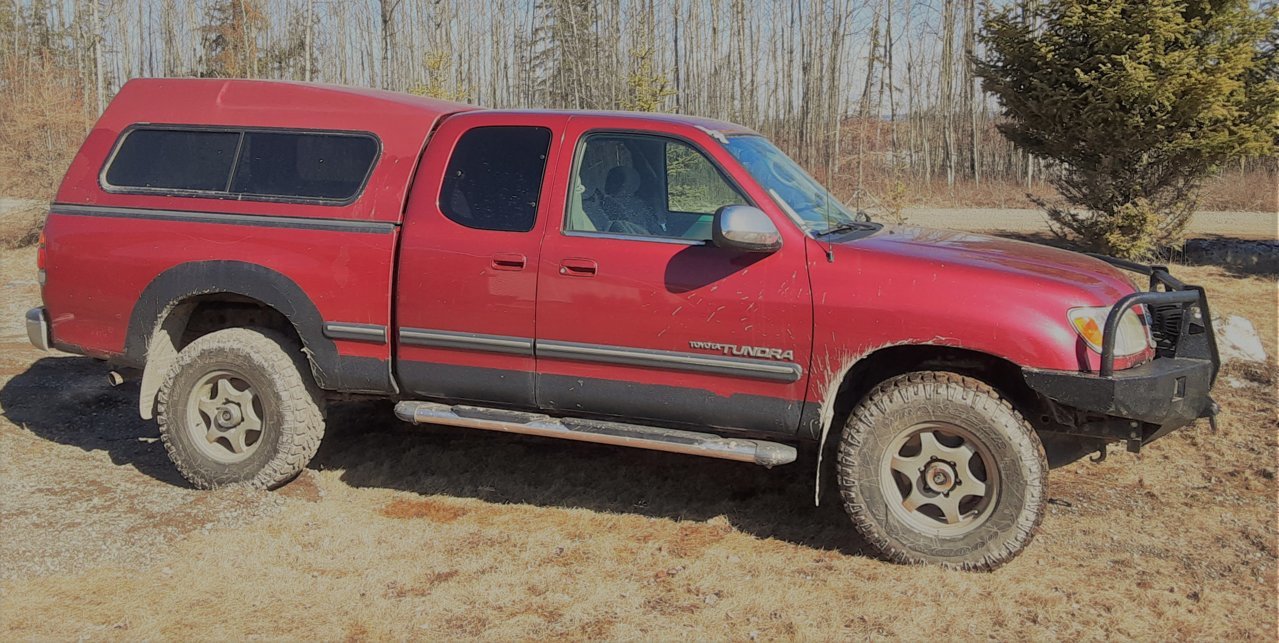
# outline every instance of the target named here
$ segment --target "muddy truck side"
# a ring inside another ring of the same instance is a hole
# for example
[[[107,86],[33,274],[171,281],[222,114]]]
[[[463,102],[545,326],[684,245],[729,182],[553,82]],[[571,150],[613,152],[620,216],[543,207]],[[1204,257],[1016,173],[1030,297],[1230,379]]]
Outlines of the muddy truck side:
[[[167,453],[188,481],[202,489],[237,483],[274,489],[303,470],[323,437],[327,401],[367,395],[393,400],[399,418],[425,427],[447,425],[619,445],[778,467],[812,450],[818,500],[825,478],[863,537],[891,560],[989,570],[1026,547],[1043,516],[1049,463],[1070,461],[1119,441],[1134,451],[1215,411],[1209,393],[1219,367],[1206,294],[1163,269],[980,235],[881,225],[845,207],[768,140],[739,125],[685,116],[591,112],[499,111],[373,90],[266,81],[151,79],[127,82],[90,133],[52,202],[37,258],[44,304],[26,315],[33,344],[106,360],[116,378],[138,378],[140,415],[157,420]]]

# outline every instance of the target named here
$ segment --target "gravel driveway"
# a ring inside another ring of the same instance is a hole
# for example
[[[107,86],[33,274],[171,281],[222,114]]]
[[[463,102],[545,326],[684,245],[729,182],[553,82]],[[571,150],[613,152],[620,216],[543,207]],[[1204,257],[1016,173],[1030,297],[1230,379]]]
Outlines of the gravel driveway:
[[[930,227],[978,231],[1003,231],[1018,234],[1033,234],[1047,232],[1047,224],[1043,212],[1035,209],[926,208],[925,208],[907,208],[903,213],[909,224]],[[1233,237],[1247,239],[1279,239],[1279,213],[1251,212],[1200,211],[1195,215],[1189,228],[1189,237]]]

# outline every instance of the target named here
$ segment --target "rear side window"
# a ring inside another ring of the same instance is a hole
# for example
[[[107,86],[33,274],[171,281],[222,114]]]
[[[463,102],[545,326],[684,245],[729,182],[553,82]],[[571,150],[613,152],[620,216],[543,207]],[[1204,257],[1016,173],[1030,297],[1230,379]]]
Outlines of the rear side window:
[[[238,194],[348,200],[359,191],[377,152],[377,144],[369,137],[332,134],[305,134],[246,131],[230,192]]]
[[[379,154],[378,141],[370,135],[351,133],[252,130],[200,130],[136,128],[126,133],[103,176],[107,188],[178,194],[198,192],[197,197],[350,202],[362,189]]]
[[[130,132],[120,146],[106,173],[106,182],[112,186],[182,190],[221,191],[226,189],[233,165],[240,136],[240,132],[159,130],[139,129]]]
[[[452,221],[475,229],[524,232],[533,229],[551,137],[550,129],[539,127],[493,126],[472,128],[459,139],[445,173],[439,203],[442,212]]]

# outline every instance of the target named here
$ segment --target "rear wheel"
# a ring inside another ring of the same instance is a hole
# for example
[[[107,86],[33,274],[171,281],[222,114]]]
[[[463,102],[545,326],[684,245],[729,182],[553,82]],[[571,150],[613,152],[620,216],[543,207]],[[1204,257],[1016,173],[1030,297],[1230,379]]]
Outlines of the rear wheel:
[[[911,563],[933,563],[968,569],[993,569],[1011,559],[1027,546],[1043,515],[1048,465],[1036,434],[1023,417],[991,387],[974,379],[947,372],[921,372],[898,376],[879,385],[856,407],[843,431],[838,453],[837,478],[844,505],[858,531],[888,559]]]
[[[299,347],[277,332],[237,328],[218,331],[198,338],[181,351],[160,388],[157,403],[157,417],[165,450],[183,476],[200,489],[240,483],[262,488],[274,488],[296,477],[315,454],[324,431],[323,397],[309,375]]]

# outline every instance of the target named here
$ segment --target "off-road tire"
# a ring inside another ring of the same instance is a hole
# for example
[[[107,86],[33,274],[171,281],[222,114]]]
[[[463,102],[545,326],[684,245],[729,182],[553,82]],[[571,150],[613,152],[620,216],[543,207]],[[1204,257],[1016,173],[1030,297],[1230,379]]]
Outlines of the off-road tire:
[[[295,342],[276,332],[262,329],[233,328],[218,331],[199,337],[181,350],[159,390],[157,400],[157,418],[162,441],[169,457],[181,474],[197,488],[208,489],[234,484],[243,484],[257,488],[272,489],[290,481],[300,473],[317,451],[325,429],[324,397],[312,378],[300,347]],[[201,453],[187,429],[189,397],[200,378],[219,369],[228,369],[243,375],[260,398],[263,410],[261,444],[246,461],[233,463],[219,462]]]
[[[835,465],[838,485],[845,509],[859,533],[889,561],[914,564],[933,564],[960,569],[992,570],[1014,558],[1029,544],[1044,515],[1048,466],[1040,440],[1028,422],[993,388],[975,379],[948,372],[913,372],[886,380],[870,392],[852,412],[842,432]],[[927,533],[901,518],[887,503],[901,498],[882,488],[881,467],[893,437],[922,422],[945,422],[962,428],[986,446],[998,469],[998,492],[984,521],[967,533],[949,536]]]

